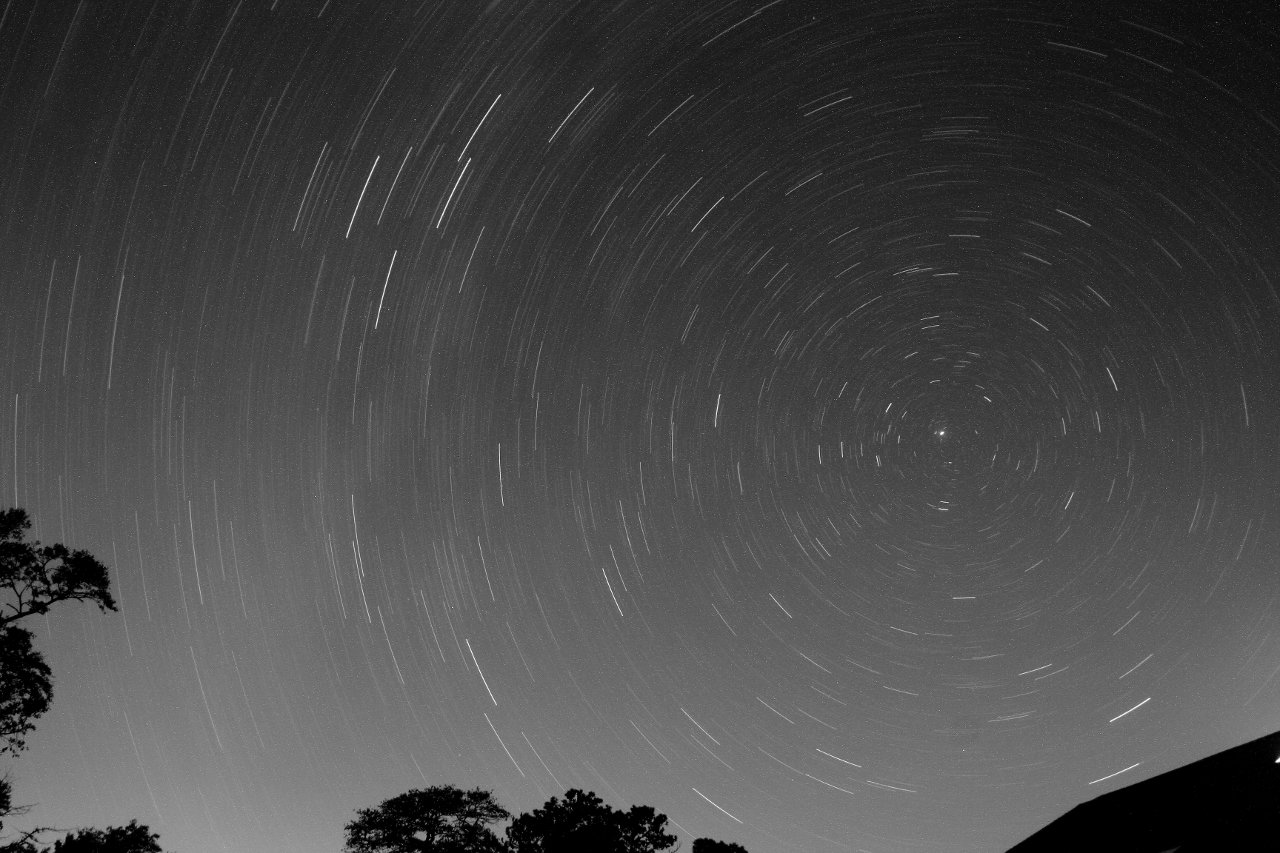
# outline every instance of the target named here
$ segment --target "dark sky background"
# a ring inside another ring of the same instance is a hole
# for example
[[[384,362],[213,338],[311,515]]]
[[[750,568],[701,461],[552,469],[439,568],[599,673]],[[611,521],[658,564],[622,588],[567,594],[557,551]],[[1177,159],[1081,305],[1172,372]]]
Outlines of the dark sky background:
[[[67,605],[35,628],[57,678],[54,705],[14,772],[16,799],[37,804],[24,825],[147,822],[181,853],[336,851],[352,810],[429,783],[484,786],[515,812],[579,786],[620,807],[649,803],[672,819],[685,843],[706,834],[762,851],[978,851],[1004,848],[1081,801],[1280,727],[1280,394],[1280,122],[1276,18],[1233,2],[1227,16],[1178,17],[1161,4],[686,2],[10,2],[0,12],[0,503],[27,507],[42,539],[90,549],[111,567],[120,614]]]

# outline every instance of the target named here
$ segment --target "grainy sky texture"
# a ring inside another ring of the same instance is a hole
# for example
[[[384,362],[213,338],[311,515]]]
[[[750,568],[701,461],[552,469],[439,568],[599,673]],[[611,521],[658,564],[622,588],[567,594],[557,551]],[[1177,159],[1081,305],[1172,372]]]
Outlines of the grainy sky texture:
[[[1105,3],[727,2],[9,2],[0,16],[0,498],[31,511],[40,538],[89,549],[111,566],[120,614],[68,606],[35,627],[56,675],[56,699],[25,757],[8,764],[31,821],[64,826],[145,821],[181,853],[336,852],[352,810],[428,783],[484,787],[517,812],[575,786],[667,813],[686,843],[705,834],[763,851],[983,851],[1006,847],[1078,802],[1280,727],[1280,428],[1280,121],[1275,13],[1232,2],[1224,18]]]

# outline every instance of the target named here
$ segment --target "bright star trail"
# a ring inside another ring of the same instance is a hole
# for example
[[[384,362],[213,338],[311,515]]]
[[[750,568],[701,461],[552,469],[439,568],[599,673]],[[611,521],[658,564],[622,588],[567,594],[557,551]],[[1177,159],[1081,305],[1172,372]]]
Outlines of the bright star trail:
[[[516,813],[579,786],[615,805],[648,804],[671,817],[684,844],[709,835],[764,853],[988,851],[1006,848],[1079,802],[1280,728],[1280,97],[1280,24],[1270,3],[1226,3],[1198,18],[1174,4],[833,2],[378,2],[42,3],[14,0],[0,10],[0,496],[31,513],[36,537],[90,550],[110,566],[119,614],[67,605],[33,628],[55,674],[54,703],[12,771],[16,802],[37,804],[20,826],[147,823],[181,853],[337,852],[353,810],[430,783],[486,787]]]

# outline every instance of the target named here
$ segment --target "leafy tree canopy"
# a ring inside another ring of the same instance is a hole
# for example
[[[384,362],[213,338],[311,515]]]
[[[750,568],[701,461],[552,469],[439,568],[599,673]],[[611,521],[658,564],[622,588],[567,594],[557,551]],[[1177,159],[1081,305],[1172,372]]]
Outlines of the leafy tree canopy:
[[[677,841],[677,837],[666,832],[667,818],[648,806],[634,806],[627,812],[616,810],[602,802],[595,794],[571,788],[562,800],[553,797],[541,808],[517,817],[507,829],[508,849],[513,853],[578,853],[589,850],[595,853],[653,853],[671,848]]]
[[[0,753],[8,752],[15,755],[25,747],[26,736],[34,727],[34,720],[48,710],[52,697],[51,670],[40,653],[33,648],[31,633],[24,628],[9,626],[0,629]]]
[[[377,807],[357,811],[357,818],[346,825],[345,853],[471,853],[499,853],[504,845],[488,826],[511,817],[510,813],[495,801],[491,793],[481,789],[463,790],[453,786],[433,786],[426,789],[416,789],[384,801]]]
[[[57,840],[52,848],[46,848],[43,853],[164,853],[158,842],[159,834],[152,833],[147,825],[140,825],[134,820],[124,827],[108,827],[104,830],[91,828],[81,829]]]
[[[116,606],[109,590],[108,572],[105,566],[85,550],[71,550],[62,544],[44,545],[37,541],[26,542],[26,534],[31,525],[26,511],[20,508],[11,508],[0,513],[0,589],[5,593],[0,602],[0,627],[5,627],[26,616],[46,614],[53,605],[63,601],[76,600],[94,602],[103,610],[115,610]]]
[[[0,829],[3,829],[3,821],[12,816],[26,813],[29,807],[23,806],[14,806],[12,802],[12,785],[8,776],[0,777]],[[0,853],[37,853],[34,847],[29,840],[39,834],[40,829],[8,841],[0,840]]]
[[[745,847],[739,844],[710,839],[711,838],[698,838],[693,842],[692,849],[692,853],[748,853]]]
[[[51,673],[41,654],[33,648],[31,631],[13,624],[29,616],[45,614],[58,602],[76,600],[93,602],[102,610],[115,610],[115,602],[110,593],[107,568],[88,552],[81,550],[72,551],[60,544],[45,546],[36,541],[26,542],[26,535],[31,525],[25,509],[13,508],[0,512],[0,753],[16,754],[25,747],[25,738],[34,727],[34,720],[47,711],[52,697]]]

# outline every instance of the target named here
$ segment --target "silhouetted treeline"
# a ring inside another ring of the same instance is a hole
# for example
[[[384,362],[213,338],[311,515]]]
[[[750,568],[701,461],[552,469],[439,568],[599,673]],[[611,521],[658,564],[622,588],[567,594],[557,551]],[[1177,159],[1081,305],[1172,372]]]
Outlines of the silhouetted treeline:
[[[677,837],[667,831],[668,818],[649,806],[633,806],[625,812],[605,804],[597,795],[575,788],[529,812],[514,816],[483,789],[463,790],[449,785],[409,791],[358,813],[345,827],[345,853],[644,853],[660,853],[678,848]],[[117,610],[109,586],[108,569],[88,552],[26,540],[31,521],[23,509],[0,510],[0,754],[18,755],[26,746],[26,737],[51,704],[53,675],[23,620],[44,614],[64,602],[83,601],[95,604],[103,612]],[[133,820],[126,827],[78,828],[44,847],[41,837],[57,830],[39,827],[10,838],[0,834],[0,853],[163,853],[157,834]],[[28,810],[12,800],[12,780],[0,773],[0,833],[4,831],[4,821]],[[747,853],[742,846],[701,837],[693,842],[692,853]],[[501,837],[495,830],[496,825],[510,820]]]
[[[45,545],[25,539],[31,525],[27,513],[19,507],[0,511],[0,754],[18,755],[26,746],[26,736],[34,729],[36,719],[48,711],[53,695],[51,669],[33,643],[34,634],[20,623],[32,616],[44,615],[63,602],[83,601],[95,604],[104,612],[117,609],[109,588],[108,569],[86,550],[71,550],[62,544]],[[131,821],[126,827],[82,828],[57,839],[51,848],[39,846],[41,837],[56,830],[38,827],[13,837],[0,836],[0,853],[163,853],[156,836],[147,826]],[[27,812],[27,807],[13,804],[11,780],[7,774],[0,776],[0,834],[7,819]]]
[[[378,806],[357,811],[357,817],[346,825],[344,853],[584,853],[657,853],[677,848],[677,837],[667,831],[668,818],[648,806],[633,806],[625,812],[603,803],[597,795],[577,789],[568,790],[562,799],[553,797],[541,807],[514,817],[484,789],[463,790],[453,786],[434,786],[410,791],[382,802]],[[742,846],[701,837],[693,842],[693,853],[747,853]],[[497,823],[511,820],[502,837],[495,830]]]

